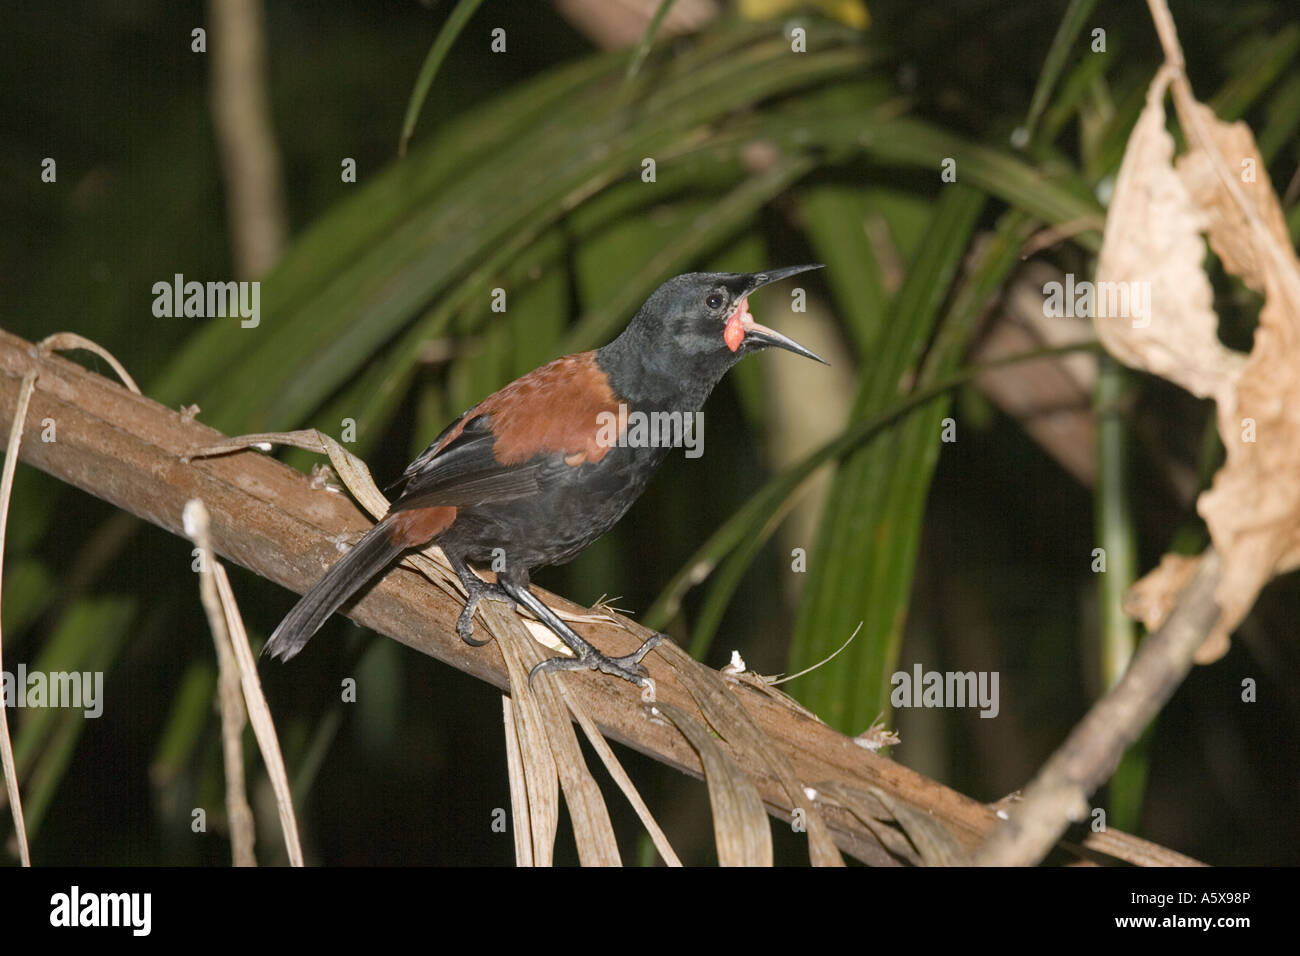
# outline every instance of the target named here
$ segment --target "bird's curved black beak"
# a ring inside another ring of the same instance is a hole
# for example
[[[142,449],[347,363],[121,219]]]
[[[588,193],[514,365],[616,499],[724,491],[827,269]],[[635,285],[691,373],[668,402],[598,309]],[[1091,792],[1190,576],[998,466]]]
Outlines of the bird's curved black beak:
[[[791,339],[767,327],[756,323],[746,334],[744,342],[751,349],[771,347],[779,348],[814,360],[825,365],[830,365],[827,361],[810,350]]]
[[[791,339],[768,327],[757,323],[745,325],[744,344],[751,349],[775,347],[809,358],[826,365],[830,364],[815,353]],[[823,264],[810,264],[786,267],[748,274],[746,278],[746,296],[757,289],[807,271],[823,268]]]
[[[807,265],[790,266],[753,273],[747,275],[748,280],[746,294],[762,287],[808,271],[824,268],[824,264],[805,264]]]

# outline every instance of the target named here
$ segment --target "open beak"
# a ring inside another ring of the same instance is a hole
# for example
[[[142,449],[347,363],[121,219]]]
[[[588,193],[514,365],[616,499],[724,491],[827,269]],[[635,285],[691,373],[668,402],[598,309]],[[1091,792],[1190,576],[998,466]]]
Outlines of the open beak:
[[[830,365],[827,361],[810,350],[791,339],[767,327],[754,323],[750,327],[745,336],[745,342],[755,349],[770,347],[780,348],[811,359],[825,365]]]
[[[748,309],[747,298],[748,294],[761,287],[807,271],[822,268],[821,264],[786,267],[747,275],[747,292],[727,322],[724,337],[729,347],[735,351],[743,345],[752,350],[775,347],[803,356],[828,365],[826,361],[810,350],[778,332],[754,321]]]

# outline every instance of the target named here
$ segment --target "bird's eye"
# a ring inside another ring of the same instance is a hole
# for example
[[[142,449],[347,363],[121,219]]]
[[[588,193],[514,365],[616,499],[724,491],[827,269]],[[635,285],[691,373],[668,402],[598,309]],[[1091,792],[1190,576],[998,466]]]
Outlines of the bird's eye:
[[[710,293],[706,299],[706,306],[711,310],[717,310],[724,304],[724,297],[718,293]]]

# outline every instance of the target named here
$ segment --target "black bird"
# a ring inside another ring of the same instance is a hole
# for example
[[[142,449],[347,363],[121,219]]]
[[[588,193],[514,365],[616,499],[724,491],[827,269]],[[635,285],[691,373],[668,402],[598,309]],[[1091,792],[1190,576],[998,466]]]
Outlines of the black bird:
[[[634,412],[694,415],[726,372],[745,355],[773,346],[826,363],[811,351],[752,319],[746,298],[758,288],[821,265],[802,265],[755,273],[690,273],[668,280],[651,295],[622,334],[603,348],[557,359],[512,382],[459,416],[411,463],[394,487],[401,490],[386,516],[328,570],[282,621],[262,651],[286,661],[296,655],[331,614],[404,552],[435,542],[442,549],[469,593],[457,632],[469,645],[483,644],[473,638],[473,616],[478,600],[492,593],[526,607],[574,652],[574,658],[551,658],[536,666],[529,679],[546,670],[595,669],[642,685],[645,673],[640,661],[663,637],[657,634],[631,655],[610,659],[584,640],[530,591],[530,572],[534,567],[567,562],[611,528],[638,498],[670,448],[656,442],[636,443],[614,429]],[[472,570],[469,562],[497,567],[497,584],[488,584]]]

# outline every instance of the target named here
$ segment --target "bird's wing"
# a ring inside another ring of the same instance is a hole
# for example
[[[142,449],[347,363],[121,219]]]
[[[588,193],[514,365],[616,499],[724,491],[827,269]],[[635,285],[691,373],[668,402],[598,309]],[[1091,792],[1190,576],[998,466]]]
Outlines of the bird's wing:
[[[408,468],[396,485],[403,490],[393,506],[393,511],[436,506],[468,507],[493,501],[506,501],[536,493],[547,469],[599,462],[610,449],[601,439],[604,416],[617,417],[621,399],[614,393],[593,351],[560,358],[515,380],[479,403],[450,424]]]
[[[383,489],[391,497],[394,492],[400,492],[410,480],[414,476],[435,456],[442,450],[442,446],[451,438],[456,436],[477,413],[477,405],[464,412],[445,427],[430,443],[407,467],[401,476]]]
[[[406,470],[394,487],[401,486],[401,494],[393,503],[391,511],[442,506],[466,507],[524,497],[538,492],[537,463],[501,464],[494,456],[495,436],[491,430],[490,416],[477,413],[472,409],[450,425]]]

